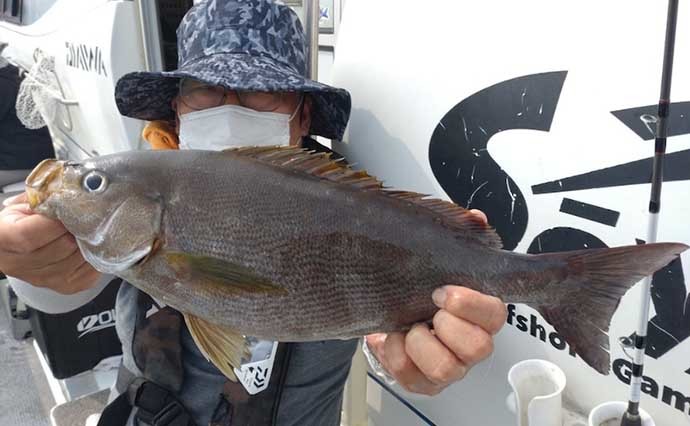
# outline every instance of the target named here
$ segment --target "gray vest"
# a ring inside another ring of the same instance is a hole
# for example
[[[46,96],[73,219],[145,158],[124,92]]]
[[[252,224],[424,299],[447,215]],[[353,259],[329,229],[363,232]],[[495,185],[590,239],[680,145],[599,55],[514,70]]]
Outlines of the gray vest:
[[[279,344],[268,387],[257,395],[250,395],[240,383],[228,381],[198,350],[185,326],[180,313],[168,307],[161,307],[147,295],[125,282],[121,286],[116,305],[117,331],[123,345],[123,362],[116,386],[121,395],[103,412],[99,426],[151,425],[162,426],[225,426],[304,425],[339,426],[343,389],[357,344],[355,340]]]

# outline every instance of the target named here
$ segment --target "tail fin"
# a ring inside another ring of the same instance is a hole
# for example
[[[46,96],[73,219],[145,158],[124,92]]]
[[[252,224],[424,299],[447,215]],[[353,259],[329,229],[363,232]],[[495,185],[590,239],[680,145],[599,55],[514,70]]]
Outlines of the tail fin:
[[[553,302],[535,307],[550,324],[556,329],[583,360],[602,374],[609,374],[610,366],[608,331],[611,319],[622,297],[628,289],[644,277],[652,274],[672,261],[681,253],[690,247],[676,242],[612,248],[583,250],[569,252],[537,255],[551,261],[560,259],[567,264],[564,279],[551,285],[562,287],[557,291],[548,293],[559,295],[553,298]]]

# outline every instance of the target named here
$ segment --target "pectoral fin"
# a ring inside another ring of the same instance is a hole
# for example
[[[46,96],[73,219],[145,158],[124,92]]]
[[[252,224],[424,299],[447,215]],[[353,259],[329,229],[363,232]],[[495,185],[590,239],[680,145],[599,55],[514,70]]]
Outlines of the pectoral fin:
[[[216,325],[193,315],[184,315],[185,322],[195,342],[204,356],[211,362],[229,379],[233,381],[238,381],[232,368],[239,368],[243,361],[249,359],[251,355],[247,347],[245,339],[241,334],[230,328]]]
[[[255,294],[259,293],[277,295],[288,294],[285,289],[264,278],[260,277],[253,271],[243,266],[212,257],[195,255],[179,252],[167,252],[165,256],[169,264],[177,273],[181,282],[198,281],[208,284],[221,286],[226,291],[236,294]]]

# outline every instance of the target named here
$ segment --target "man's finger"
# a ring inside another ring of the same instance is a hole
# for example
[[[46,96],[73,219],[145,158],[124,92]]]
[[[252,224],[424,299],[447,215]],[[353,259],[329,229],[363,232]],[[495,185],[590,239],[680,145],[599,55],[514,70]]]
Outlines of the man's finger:
[[[77,243],[72,235],[68,233],[64,234],[48,244],[38,249],[30,255],[30,263],[25,266],[29,267],[40,268],[58,264],[74,254],[78,249]]]
[[[62,282],[85,261],[84,260],[80,252],[77,250],[67,257],[58,263],[46,265],[29,271],[34,280],[35,281],[28,281],[38,286],[45,287],[50,287],[59,292],[63,292],[58,288],[53,288],[57,285],[59,287],[63,285]]]
[[[0,211],[0,221],[7,223],[14,223],[28,216],[35,214],[31,210],[28,204],[24,203],[17,203],[15,204],[10,204]]]
[[[101,276],[101,273],[93,268],[88,262],[84,261],[83,262],[68,278],[68,284],[65,288],[65,293],[71,294],[88,289],[94,286]]]
[[[444,387],[464,377],[468,368],[462,361],[437,338],[432,334],[429,328],[426,324],[418,324],[411,329],[407,334],[405,340],[405,351],[424,376],[433,383]]]
[[[453,315],[466,320],[481,327],[492,335],[498,332],[505,322],[507,315],[507,311],[503,302],[499,299],[495,297],[483,294],[465,287],[453,286],[445,286],[434,291],[432,298],[438,307],[447,311]]]
[[[475,209],[470,209],[469,212],[473,214],[477,217],[481,219],[484,223],[488,224],[488,219],[486,215],[481,210]]]
[[[80,252],[77,251],[67,258],[58,264],[52,265],[36,270],[25,272],[22,278],[34,285],[40,287],[49,288],[61,294],[71,294],[91,288],[95,285],[102,275],[83,259]]]
[[[385,341],[388,335],[384,333],[376,333],[365,336],[366,342],[368,347],[379,362],[381,362],[380,360],[385,357]]]
[[[493,350],[493,342],[491,337],[485,330],[478,326],[455,316],[444,310],[439,310],[433,318],[435,336],[467,366],[471,367],[483,360],[490,355]]]
[[[13,247],[9,247],[10,250],[19,253],[24,253],[36,250],[54,241],[68,232],[60,222],[38,214],[34,214],[19,219],[14,223],[10,239],[14,242]]]
[[[440,392],[444,388],[432,382],[421,372],[407,354],[405,349],[406,343],[406,338],[404,334],[400,333],[389,333],[386,339],[384,349],[385,357],[380,360],[384,367],[396,380],[405,389],[412,392],[429,395],[434,395]]]
[[[26,203],[28,202],[28,198],[26,192],[23,192],[19,194],[8,198],[7,197],[4,201],[3,199],[2,205],[6,207],[11,205],[14,204],[19,204]]]

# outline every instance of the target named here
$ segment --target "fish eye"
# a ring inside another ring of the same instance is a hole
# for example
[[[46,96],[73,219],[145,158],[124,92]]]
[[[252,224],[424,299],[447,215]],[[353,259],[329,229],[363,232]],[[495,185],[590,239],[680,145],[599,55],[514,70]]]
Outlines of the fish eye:
[[[92,193],[98,193],[102,192],[106,189],[107,185],[107,180],[106,176],[101,173],[97,171],[92,171],[84,176],[82,183],[83,186],[86,191]]]

